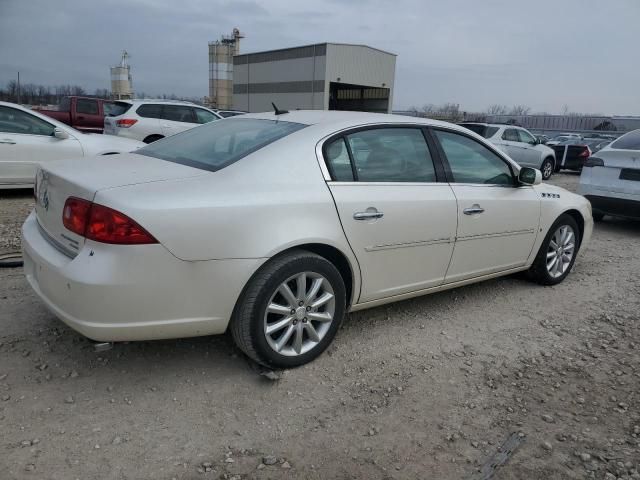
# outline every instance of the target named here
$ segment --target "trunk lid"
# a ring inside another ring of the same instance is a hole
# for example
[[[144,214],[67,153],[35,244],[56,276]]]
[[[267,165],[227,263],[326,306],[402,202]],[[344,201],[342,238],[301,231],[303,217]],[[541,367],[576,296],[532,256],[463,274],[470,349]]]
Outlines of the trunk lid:
[[[36,196],[35,209],[38,223],[45,236],[58,248],[70,257],[75,257],[84,244],[85,238],[66,229],[63,224],[63,211],[66,200],[70,197],[76,197],[92,201],[98,191],[123,186],[193,177],[209,174],[201,170],[151,157],[133,154],[118,154],[57,162],[53,162],[37,171],[35,192]]]

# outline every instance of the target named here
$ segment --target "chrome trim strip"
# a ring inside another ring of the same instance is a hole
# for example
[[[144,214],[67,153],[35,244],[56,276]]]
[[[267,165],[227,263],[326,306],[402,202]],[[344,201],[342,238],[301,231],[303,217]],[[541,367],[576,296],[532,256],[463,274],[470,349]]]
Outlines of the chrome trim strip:
[[[432,245],[452,243],[452,239],[449,237],[447,238],[421,241],[407,242],[408,243],[389,244],[377,245],[365,247],[365,251],[370,252],[376,251],[393,249],[414,247]]]
[[[464,241],[480,239],[489,238],[494,238],[498,237],[511,236],[531,234],[535,233],[535,229],[524,229],[526,230],[521,230],[501,232],[488,234],[471,235],[462,237],[457,237],[455,241]]]
[[[68,257],[72,259],[78,255],[78,252],[75,252],[68,249],[63,245],[51,236],[41,225],[39,221],[36,216],[36,222],[38,229],[45,240],[49,243],[61,253]]]

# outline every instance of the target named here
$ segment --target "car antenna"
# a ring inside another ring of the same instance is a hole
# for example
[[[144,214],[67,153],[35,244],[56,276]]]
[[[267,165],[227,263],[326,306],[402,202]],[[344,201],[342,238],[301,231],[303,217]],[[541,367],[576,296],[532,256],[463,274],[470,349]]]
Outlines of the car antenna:
[[[281,110],[276,106],[274,102],[272,102],[272,107],[273,105],[275,115],[280,115],[289,113],[289,111],[287,110]]]

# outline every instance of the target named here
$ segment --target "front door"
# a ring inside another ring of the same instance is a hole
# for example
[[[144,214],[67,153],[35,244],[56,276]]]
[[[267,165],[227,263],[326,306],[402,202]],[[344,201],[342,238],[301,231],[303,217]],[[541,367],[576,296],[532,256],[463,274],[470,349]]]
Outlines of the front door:
[[[456,201],[450,186],[444,182],[439,183],[429,149],[422,129],[410,126],[386,126],[355,131],[333,139],[325,145],[324,154],[332,179],[328,184],[335,201],[340,219],[348,240],[358,260],[361,272],[362,284],[358,303],[374,300],[432,287],[442,284],[452,254],[456,229]]]
[[[169,136],[192,128],[198,125],[193,109],[187,105],[164,105],[162,109],[162,117],[161,121],[162,134],[165,136]]]
[[[540,199],[531,186],[518,186],[514,171],[510,164],[496,153],[476,140],[458,132],[435,129],[434,134],[440,145],[449,169],[450,183],[458,204],[457,216],[458,224],[455,248],[445,281],[449,283],[515,268],[525,265],[538,233],[540,213]]]
[[[540,169],[542,162],[541,153],[537,148],[538,143],[535,138],[524,129],[517,129],[519,140],[518,146],[522,153],[520,156],[521,160],[518,162],[521,166],[525,166],[533,168]]]
[[[14,184],[33,184],[36,170],[38,165],[53,160],[82,156],[82,149],[79,143],[75,138],[59,139],[53,136],[54,126],[42,119],[22,110],[6,106],[0,106],[0,184],[10,185]]]

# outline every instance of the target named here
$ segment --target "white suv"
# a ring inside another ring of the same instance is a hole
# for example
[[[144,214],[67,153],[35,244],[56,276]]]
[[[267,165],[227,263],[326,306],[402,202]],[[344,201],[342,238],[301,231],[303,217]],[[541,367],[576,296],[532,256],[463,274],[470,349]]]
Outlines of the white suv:
[[[599,221],[606,215],[640,219],[640,129],[629,132],[622,136],[614,142],[598,151],[595,155],[587,159],[582,170],[578,192],[586,197],[592,204],[594,220]]]
[[[104,119],[104,134],[123,136],[148,143],[189,129],[224,117],[209,109],[187,102],[156,100],[115,101],[117,109]]]
[[[556,159],[554,150],[542,144],[537,138],[524,128],[511,125],[464,122],[460,125],[484,137],[518,163],[519,165],[538,169],[542,172],[542,179],[548,180],[555,171]]]

